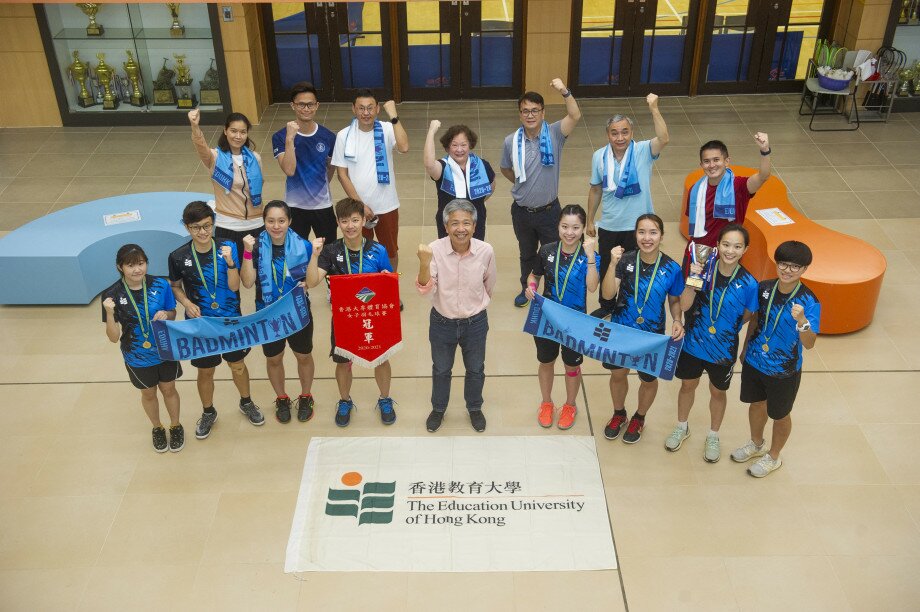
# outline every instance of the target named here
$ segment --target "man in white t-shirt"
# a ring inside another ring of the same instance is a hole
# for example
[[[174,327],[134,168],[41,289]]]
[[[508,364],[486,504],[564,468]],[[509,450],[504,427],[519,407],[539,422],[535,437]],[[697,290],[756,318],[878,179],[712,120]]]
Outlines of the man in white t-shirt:
[[[403,154],[409,150],[408,136],[399,121],[394,100],[385,102],[382,107],[390,118],[389,122],[376,120],[381,107],[372,91],[366,89],[356,92],[353,104],[354,120],[337,134],[331,164],[336,167],[339,180],[347,196],[364,203],[366,223],[364,233],[367,239],[375,239],[385,247],[395,272],[398,264],[398,224],[399,202],[396,185],[392,148]]]

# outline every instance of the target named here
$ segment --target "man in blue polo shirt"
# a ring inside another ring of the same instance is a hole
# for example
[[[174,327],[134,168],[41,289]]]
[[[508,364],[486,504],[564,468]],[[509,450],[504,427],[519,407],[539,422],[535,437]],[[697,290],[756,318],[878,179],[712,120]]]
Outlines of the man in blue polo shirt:
[[[308,241],[311,229],[316,237],[322,237],[328,245],[336,240],[337,225],[330,193],[329,180],[334,170],[330,163],[335,142],[335,134],[313,120],[319,106],[315,89],[311,83],[301,82],[293,85],[290,91],[291,106],[296,118],[272,136],[273,153],[286,177],[286,201],[292,211],[291,228]]]

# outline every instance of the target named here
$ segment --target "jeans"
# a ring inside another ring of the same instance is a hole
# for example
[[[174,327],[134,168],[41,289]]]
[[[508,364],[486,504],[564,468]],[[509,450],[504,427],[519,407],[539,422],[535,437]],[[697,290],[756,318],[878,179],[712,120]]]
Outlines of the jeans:
[[[539,247],[546,244],[559,240],[558,226],[560,218],[561,207],[559,202],[556,198],[548,209],[535,213],[529,212],[523,207],[513,202],[511,206],[511,216],[513,229],[519,245],[521,274],[520,281],[522,289],[526,288],[527,278],[532,271],[537,260]]]
[[[432,308],[430,315],[429,337],[432,356],[432,389],[431,402],[434,410],[440,412],[446,411],[450,398],[451,376],[457,347],[460,347],[465,369],[464,397],[468,411],[481,410],[483,403],[482,392],[485,380],[484,367],[488,326],[487,311],[483,311],[465,319],[451,319],[444,317]]]

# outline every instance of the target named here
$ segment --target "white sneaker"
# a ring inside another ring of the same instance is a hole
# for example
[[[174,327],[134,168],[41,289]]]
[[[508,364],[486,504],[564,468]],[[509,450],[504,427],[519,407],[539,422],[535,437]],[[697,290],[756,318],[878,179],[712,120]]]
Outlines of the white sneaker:
[[[774,459],[768,454],[766,454],[748,468],[747,472],[752,476],[758,478],[762,478],[781,467],[783,463],[781,458]]]
[[[678,451],[684,441],[690,436],[689,425],[685,430],[679,426],[676,426],[665,442],[665,449],[671,452]]]
[[[766,453],[765,442],[758,446],[750,439],[745,445],[732,452],[731,456],[732,460],[741,463],[746,462],[753,458],[762,456]]]
[[[710,463],[714,463],[719,461],[721,455],[720,448],[720,438],[716,435],[709,434],[706,439],[704,449],[704,460]]]

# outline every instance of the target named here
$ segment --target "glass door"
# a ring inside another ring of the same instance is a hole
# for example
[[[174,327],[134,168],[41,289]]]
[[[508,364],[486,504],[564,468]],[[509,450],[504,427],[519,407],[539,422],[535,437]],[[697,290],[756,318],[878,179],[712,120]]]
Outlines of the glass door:
[[[414,100],[460,98],[460,55],[459,51],[460,27],[458,2],[410,2],[400,4],[397,9],[400,50],[400,85],[403,99]]]

